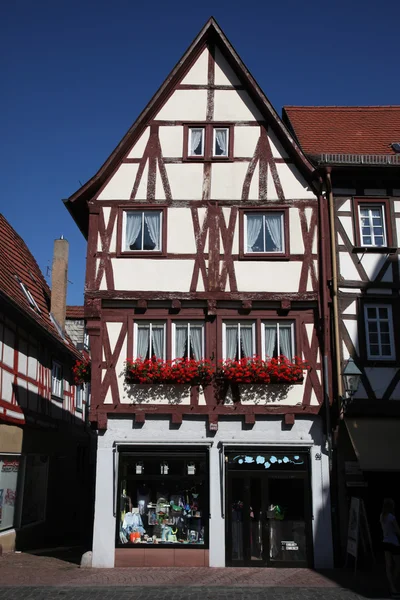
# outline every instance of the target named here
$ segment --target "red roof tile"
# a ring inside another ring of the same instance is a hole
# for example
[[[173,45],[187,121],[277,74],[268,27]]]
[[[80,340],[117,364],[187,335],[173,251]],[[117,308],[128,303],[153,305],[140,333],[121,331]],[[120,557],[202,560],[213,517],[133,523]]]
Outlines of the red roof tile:
[[[81,356],[67,335],[62,339],[52,321],[50,317],[50,289],[36,261],[23,240],[11,226],[2,214],[0,214],[0,294],[6,297],[29,317],[33,319],[59,342],[63,343],[68,350],[77,357]],[[31,305],[19,282],[22,282],[33,298],[39,310]]]
[[[289,121],[305,154],[314,155],[325,153],[393,155],[392,143],[400,141],[400,106],[343,106],[311,106],[307,107],[295,106],[287,106],[283,108],[284,119]]]
[[[66,309],[66,318],[69,319],[84,319],[84,306],[67,306]]]

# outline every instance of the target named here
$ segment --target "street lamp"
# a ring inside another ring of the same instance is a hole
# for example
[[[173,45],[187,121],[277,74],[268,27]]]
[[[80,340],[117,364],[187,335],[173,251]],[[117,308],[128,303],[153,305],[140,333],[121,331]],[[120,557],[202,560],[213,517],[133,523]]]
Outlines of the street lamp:
[[[344,383],[345,395],[342,399],[345,404],[350,401],[358,389],[362,374],[360,370],[356,365],[351,357],[350,357],[347,362],[342,374]]]

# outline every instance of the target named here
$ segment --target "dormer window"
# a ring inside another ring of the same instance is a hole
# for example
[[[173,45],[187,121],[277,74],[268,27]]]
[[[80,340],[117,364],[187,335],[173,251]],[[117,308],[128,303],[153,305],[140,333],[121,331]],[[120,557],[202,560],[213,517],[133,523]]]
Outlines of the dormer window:
[[[16,278],[21,288],[31,307],[33,308],[39,313],[41,312],[36,302],[28,288],[25,285],[16,275]]]

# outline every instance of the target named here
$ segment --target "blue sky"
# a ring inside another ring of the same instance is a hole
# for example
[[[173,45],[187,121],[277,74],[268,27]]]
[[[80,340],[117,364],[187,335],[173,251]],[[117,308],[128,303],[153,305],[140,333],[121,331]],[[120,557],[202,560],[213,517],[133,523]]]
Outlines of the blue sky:
[[[69,304],[82,304],[86,249],[85,241],[61,202],[92,176],[114,148],[209,17],[214,16],[279,113],[284,104],[316,105],[331,104],[400,104],[399,39],[400,1],[378,2],[371,0],[338,0],[329,3],[313,0],[274,2],[267,0],[184,2],[180,1],[96,0],[12,0],[0,4],[0,62],[2,85],[0,100],[0,155],[2,191],[0,210],[25,240],[45,274],[51,264],[53,240],[62,234],[70,241]]]

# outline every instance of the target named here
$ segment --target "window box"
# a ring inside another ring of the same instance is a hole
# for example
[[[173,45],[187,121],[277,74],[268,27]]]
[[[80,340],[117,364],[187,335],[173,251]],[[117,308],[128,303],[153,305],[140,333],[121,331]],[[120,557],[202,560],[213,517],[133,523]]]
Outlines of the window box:
[[[298,357],[294,357],[292,361],[284,356],[278,356],[280,357],[264,360],[258,357],[248,358],[243,358],[239,360],[233,360],[229,359],[220,361],[216,375],[218,380],[232,384],[289,384],[302,382],[304,377],[304,371],[310,368],[307,362]]]
[[[183,159],[187,161],[197,162],[212,161],[229,161],[233,160],[233,126],[228,124],[212,122],[214,123],[208,123],[188,124],[184,125],[184,136]]]
[[[355,224],[355,251],[366,252],[374,252],[381,253],[390,252],[393,246],[393,240],[390,216],[390,199],[355,198],[353,205]]]
[[[132,257],[139,258],[158,257],[166,255],[167,223],[166,219],[167,215],[166,207],[163,205],[144,205],[130,204],[119,208],[117,236],[117,257]]]
[[[129,359],[126,362],[125,371],[126,383],[153,384],[181,384],[200,385],[204,386],[211,383],[213,375],[213,368],[209,360],[199,360],[182,358],[171,360],[137,358],[133,360]]]
[[[261,208],[248,209],[239,211],[239,257],[242,259],[259,260],[272,259],[288,259],[290,254],[289,245],[289,216],[287,207],[277,207],[265,209]]]

